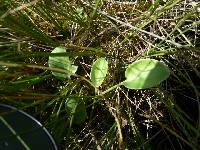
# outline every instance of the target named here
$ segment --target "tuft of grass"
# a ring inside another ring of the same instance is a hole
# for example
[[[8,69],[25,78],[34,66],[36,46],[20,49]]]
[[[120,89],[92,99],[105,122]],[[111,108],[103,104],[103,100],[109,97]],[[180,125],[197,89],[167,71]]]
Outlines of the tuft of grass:
[[[199,17],[200,3],[180,0],[152,1],[141,0],[133,1],[95,0],[88,1],[84,0],[33,0],[15,1],[0,0],[0,102],[12,105],[26,111],[38,119],[53,135],[60,149],[96,149],[100,150],[121,149],[199,149],[200,127],[200,60]],[[129,64],[141,58],[153,58],[164,62],[170,67],[171,75],[169,79],[156,87],[144,90],[129,90],[123,87],[119,87],[99,97],[93,86],[88,82],[92,63],[99,57],[106,57],[109,63],[109,70],[106,80],[98,90],[103,92],[124,80],[124,71]],[[67,51],[59,56],[69,56],[76,66],[78,66],[77,75],[63,82],[53,77],[50,71],[66,72],[61,69],[48,67],[48,56],[58,56],[50,52],[57,46],[63,46]],[[85,122],[80,125],[70,124],[72,114],[67,113],[66,106],[68,98],[79,99],[85,103],[88,116]]]

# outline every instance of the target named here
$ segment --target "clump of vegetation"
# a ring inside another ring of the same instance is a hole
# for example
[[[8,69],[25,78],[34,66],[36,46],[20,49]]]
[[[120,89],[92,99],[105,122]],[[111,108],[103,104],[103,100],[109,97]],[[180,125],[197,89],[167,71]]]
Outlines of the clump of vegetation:
[[[200,43],[199,34],[199,23],[200,3],[180,0],[147,1],[143,0],[133,1],[95,0],[62,0],[56,1],[50,0],[16,1],[1,0],[0,5],[0,98],[1,102],[23,109],[38,119],[53,135],[60,149],[145,149],[199,149],[200,127],[200,104],[199,100],[200,94],[200,72],[199,47]]]

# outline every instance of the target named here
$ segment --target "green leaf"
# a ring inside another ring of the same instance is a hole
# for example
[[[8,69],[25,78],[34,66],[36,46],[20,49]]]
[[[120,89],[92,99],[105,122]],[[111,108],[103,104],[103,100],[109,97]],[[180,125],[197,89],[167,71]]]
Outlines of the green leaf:
[[[68,98],[67,100],[66,107],[68,114],[72,114],[73,116],[73,123],[76,124],[81,124],[86,120],[87,116],[86,108],[84,102],[82,100],[78,99]]]
[[[105,78],[108,71],[108,63],[105,58],[100,58],[98,59],[93,63],[90,75],[91,80],[95,87],[99,87],[103,82]]]
[[[53,71],[52,72],[53,75],[59,79],[63,80],[67,78],[70,79],[70,76],[76,72],[78,67],[79,66],[72,65],[71,61],[70,61],[68,56],[49,56],[49,62],[48,60],[49,67],[58,68],[63,69],[68,71],[68,73],[61,73]],[[66,50],[63,48],[57,47],[50,53],[66,53]]]
[[[130,89],[144,89],[156,86],[169,77],[170,73],[170,71],[168,67],[159,61],[158,60],[150,59],[141,59],[129,65],[125,72],[125,75],[126,79],[123,83],[124,86]]]

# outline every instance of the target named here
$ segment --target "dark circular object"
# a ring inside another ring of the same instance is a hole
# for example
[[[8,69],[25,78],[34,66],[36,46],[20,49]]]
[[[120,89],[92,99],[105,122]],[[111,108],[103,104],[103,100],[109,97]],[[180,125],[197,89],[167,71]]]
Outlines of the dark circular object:
[[[0,104],[0,150],[40,150],[38,149],[45,150],[57,150],[57,147],[55,142],[52,137],[49,133],[46,128],[41,125],[41,123],[31,116],[24,112],[13,107],[4,104]]]

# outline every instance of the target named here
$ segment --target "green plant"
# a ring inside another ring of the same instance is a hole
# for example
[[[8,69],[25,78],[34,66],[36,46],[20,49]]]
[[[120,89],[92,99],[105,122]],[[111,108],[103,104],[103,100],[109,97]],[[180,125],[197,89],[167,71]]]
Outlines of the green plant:
[[[80,99],[68,98],[66,101],[66,107],[68,115],[72,114],[70,115],[72,115],[70,119],[71,119],[70,122],[70,124],[74,123],[75,124],[81,124],[86,120],[87,116],[87,114],[84,102],[81,100]]]
[[[91,70],[90,76],[91,80],[95,87],[99,87],[103,82],[105,78],[108,71],[108,63],[105,58],[100,58],[96,60],[93,64]]]
[[[71,61],[70,61],[68,56],[49,56],[49,62],[48,60],[49,67],[55,68],[59,68],[67,71],[69,72],[66,74],[60,73],[53,71],[52,74],[56,77],[62,80],[66,79],[66,78],[70,79],[70,76],[74,74],[75,74],[75,71],[76,73],[78,67],[74,65],[72,65]],[[61,53],[61,54],[66,52],[67,51],[63,48],[58,47],[56,48],[51,52],[54,53]]]
[[[126,80],[116,86],[111,87],[111,88],[106,91],[102,92],[104,94],[112,90],[119,85],[123,85],[129,89],[143,89],[150,88],[157,85],[161,82],[169,77],[170,73],[170,72],[167,66],[157,60],[151,59],[141,59],[129,65],[125,72],[125,74]],[[52,74],[56,77],[60,79],[66,79],[66,78],[70,79],[70,76],[75,74],[76,71],[78,67],[76,66],[71,65],[71,62],[69,61],[69,57],[59,56],[55,57],[49,57],[49,66],[52,67],[59,68],[63,69],[67,71],[67,73],[62,73],[54,72],[53,70]],[[93,85],[97,88],[102,84],[106,77],[106,75],[108,71],[108,63],[105,58],[98,58],[93,64],[91,70],[90,77]],[[79,105],[77,100],[73,99],[69,99],[69,102],[67,102],[67,107],[71,112],[73,109],[74,118],[74,122],[78,124],[79,124],[85,121],[87,115],[86,114],[85,106],[83,102],[82,101]],[[51,52],[54,53],[62,53],[66,52],[66,50],[62,48],[57,47]]]
[[[94,1],[78,0],[74,1],[70,0],[33,0],[16,1],[0,0],[0,98],[1,102],[13,105],[28,112],[39,119],[51,132],[58,142],[60,149],[160,149],[198,149],[199,129],[200,125],[199,120],[200,105],[199,100],[199,67],[199,39],[198,35],[199,25],[199,2],[191,3],[179,0],[151,1],[140,0],[136,2],[92,0]],[[75,121],[79,117],[83,119],[77,125]],[[55,47],[59,52],[53,53]],[[80,115],[81,110],[84,115]]]
[[[126,79],[123,84],[124,84],[124,86],[130,89],[144,89],[152,87],[157,85],[161,82],[169,77],[170,73],[170,72],[167,66],[157,60],[151,59],[141,59],[138,61],[134,62],[127,67],[125,74]]]

